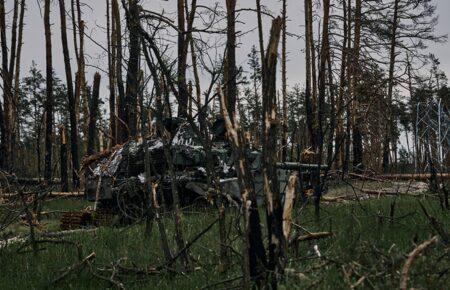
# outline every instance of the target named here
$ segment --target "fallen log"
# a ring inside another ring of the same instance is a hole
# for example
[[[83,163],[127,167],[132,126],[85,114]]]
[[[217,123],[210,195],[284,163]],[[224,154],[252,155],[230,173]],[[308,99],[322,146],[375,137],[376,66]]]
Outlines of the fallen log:
[[[427,181],[432,176],[428,173],[424,173],[422,174],[390,174],[376,176],[379,178],[384,179],[396,180],[397,179],[406,180],[410,180]],[[437,178],[446,180],[450,179],[450,173],[440,173],[442,174],[437,174]]]
[[[97,230],[97,228],[94,228],[90,229],[79,229],[62,231],[50,232],[46,232],[37,234],[37,238],[53,238],[65,236],[73,234],[82,233],[95,233]],[[6,248],[10,245],[19,243],[23,243],[27,241],[28,241],[29,237],[28,235],[24,236],[18,236],[4,240],[5,241],[0,241],[0,249]]]

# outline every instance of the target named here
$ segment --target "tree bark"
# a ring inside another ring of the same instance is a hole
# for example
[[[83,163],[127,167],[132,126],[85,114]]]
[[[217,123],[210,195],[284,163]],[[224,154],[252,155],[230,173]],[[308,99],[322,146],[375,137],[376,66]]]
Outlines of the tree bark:
[[[129,132],[124,135],[125,139],[131,138],[135,138],[137,135],[137,102],[139,90],[139,79],[140,71],[139,66],[140,50],[139,21],[139,6],[137,0],[129,0],[129,13],[127,13],[127,22],[129,33],[129,57],[127,73],[126,86],[125,109],[125,119],[129,128]]]
[[[115,42],[116,56],[116,65],[115,69],[118,92],[117,107],[118,118],[117,133],[117,142],[120,144],[124,143],[127,139],[128,133],[127,131],[129,130],[126,124],[125,99],[125,92],[122,77],[122,48],[121,25],[119,6],[117,0],[112,0],[112,14],[113,18],[112,25],[115,26],[115,34],[114,36]]]
[[[185,43],[186,36],[185,23],[185,15],[184,6],[185,8],[184,0],[177,0],[178,29],[178,69],[177,73],[178,97],[178,116],[183,118],[187,118],[188,95],[186,79],[186,71],[187,55],[187,51]]]
[[[394,11],[391,29],[390,50],[389,74],[388,85],[388,93],[386,102],[387,116],[383,144],[383,159],[382,166],[385,173],[389,170],[390,158],[390,148],[392,129],[392,103],[394,83],[394,78],[395,62],[396,54],[397,30],[399,19],[398,21],[399,0],[395,0],[394,5]]]
[[[3,118],[1,126],[2,134],[3,168],[8,171],[12,170],[11,169],[11,130],[10,132],[12,94],[11,87],[11,78],[9,69],[8,64],[8,48],[6,32],[5,11],[5,7],[4,0],[0,0],[0,37],[2,53],[3,95],[3,110],[2,114]]]
[[[79,177],[78,173],[79,169],[78,141],[77,111],[76,100],[74,94],[74,89],[73,87],[72,72],[69,51],[68,47],[67,34],[65,10],[65,5],[64,0],[59,0],[60,13],[61,33],[61,37],[65,69],[67,88],[67,93],[69,108],[70,130],[70,144],[72,167],[72,183],[74,188],[78,188],[80,184],[79,183]]]
[[[115,29],[114,24],[111,18],[111,14],[110,4],[109,0],[106,0],[107,20],[107,41],[108,63],[109,91],[109,106],[110,114],[109,118],[110,126],[110,131],[111,139],[110,137],[109,147],[111,148],[117,144],[116,106],[115,81],[115,48],[113,44],[115,43]]]
[[[61,187],[61,191],[64,192],[68,192],[69,190],[68,174],[67,169],[68,164],[67,159],[67,146],[65,130],[64,125],[61,125],[60,132],[60,167]]]
[[[226,56],[226,78],[225,89],[227,97],[227,109],[230,116],[230,118],[233,122],[232,115],[233,117],[236,110],[237,89],[236,84],[237,71],[236,73],[236,45],[235,18],[236,0],[226,0],[227,14],[227,33]]]
[[[53,95],[53,78],[52,55],[51,30],[50,23],[50,0],[45,0],[44,17],[45,38],[46,48],[46,89],[45,112],[45,155],[44,178],[46,182],[50,182],[52,178],[52,155],[53,133],[53,108],[54,104]]]
[[[94,148],[95,148],[96,130],[96,125],[98,117],[99,103],[99,95],[101,76],[97,71],[94,75],[94,79],[93,86],[92,95],[90,99],[89,110],[88,138],[86,155],[89,156],[93,155],[95,151]]]
[[[305,60],[306,68],[306,78],[305,99],[306,121],[309,133],[311,147],[316,148],[315,112],[315,99],[312,93],[314,85],[312,81],[313,77],[312,74],[315,74],[315,70],[313,69],[314,63],[313,59],[314,57],[313,39],[312,26],[312,5],[311,0],[304,0],[305,8],[305,52],[306,62]]]
[[[282,12],[282,17],[283,21],[282,28],[282,46],[281,63],[282,85],[282,106],[283,110],[282,135],[282,139],[281,143],[282,149],[281,159],[283,163],[287,160],[288,144],[287,140],[288,138],[288,120],[287,111],[288,113],[287,104],[287,81],[286,54],[287,36],[286,38],[287,32],[287,7],[286,0],[283,0],[282,5],[283,5]]]
[[[279,188],[276,165],[277,159],[277,138],[278,128],[277,109],[276,86],[276,75],[278,51],[278,46],[283,23],[283,19],[278,16],[272,23],[270,38],[266,52],[265,60],[265,71],[263,77],[263,110],[264,114],[263,125],[263,176],[264,190],[266,197],[268,225],[269,247],[269,258],[268,263],[269,279],[273,290],[277,288],[277,275],[282,274],[284,270],[285,258],[285,241],[283,233],[282,221],[283,217],[283,209]]]
[[[359,110],[359,100],[358,95],[356,92],[359,81],[359,62],[360,52],[361,30],[361,12],[362,6],[361,0],[356,0],[355,11],[355,24],[354,45],[352,53],[351,76],[349,87],[350,95],[352,99],[353,104],[352,109],[352,115],[353,123],[352,121],[353,141],[353,164],[354,170],[361,170],[363,163],[363,149],[361,127],[360,128],[362,121]]]

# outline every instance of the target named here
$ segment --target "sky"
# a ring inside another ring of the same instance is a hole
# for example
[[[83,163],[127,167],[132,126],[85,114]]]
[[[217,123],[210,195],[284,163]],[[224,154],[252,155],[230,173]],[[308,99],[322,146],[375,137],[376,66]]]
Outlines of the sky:
[[[25,20],[23,53],[21,63],[22,77],[28,70],[33,60],[41,70],[45,72],[45,51],[43,15],[43,0],[28,0]],[[86,24],[88,34],[99,44],[105,45],[106,41],[105,27],[106,21],[105,0],[81,0],[86,4],[83,8],[83,18]],[[259,46],[256,28],[256,13],[248,11],[241,11],[238,16],[237,31],[251,31],[238,38],[237,57],[237,64],[245,66],[248,55],[253,45]],[[287,74],[288,78],[288,86],[304,82],[304,41],[300,38],[293,36],[288,38],[287,50],[288,54]],[[92,77],[95,71],[101,71],[102,75],[101,97],[106,100],[108,94],[107,89],[107,78],[104,72],[107,67],[106,55],[103,49],[89,39],[85,37],[86,45],[87,81],[92,83]],[[58,1],[53,0],[51,9],[53,66],[58,76],[65,81],[64,74],[64,65],[61,45]],[[303,35],[304,27],[303,28],[304,18],[303,1],[295,0],[288,0],[288,32],[298,35]],[[439,21],[436,32],[438,34],[446,34],[450,32],[450,19],[447,15],[450,10],[450,0],[435,0]],[[450,43],[443,44],[431,44],[428,51],[435,54],[441,60],[441,69],[450,76]],[[174,11],[176,7],[176,0],[140,0],[144,9],[156,11],[163,10],[169,12]],[[262,4],[275,14],[281,12],[281,3],[277,0],[261,0]],[[238,0],[238,8],[255,8],[255,0]],[[270,28],[270,17],[264,17],[265,40],[269,39],[267,35]],[[216,1],[210,0],[198,0],[199,4],[210,5],[216,2],[223,6],[225,0]],[[74,56],[73,49],[72,32],[68,30],[69,44],[72,58]],[[12,1],[7,1],[7,6],[12,5]],[[73,61],[72,69],[77,68]],[[66,0],[67,7],[71,0]],[[68,24],[72,21],[68,18]],[[8,15],[9,20],[12,15]]]

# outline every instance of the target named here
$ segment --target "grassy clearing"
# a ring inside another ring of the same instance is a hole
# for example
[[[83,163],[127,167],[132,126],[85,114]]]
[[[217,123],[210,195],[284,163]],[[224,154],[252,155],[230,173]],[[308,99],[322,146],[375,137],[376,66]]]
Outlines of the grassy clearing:
[[[423,214],[416,198],[401,197],[396,200],[395,218],[392,224],[389,217],[392,198],[373,199],[357,203],[323,205],[320,223],[315,223],[313,209],[309,207],[296,213],[295,222],[310,231],[327,231],[331,229],[335,234],[332,238],[308,242],[302,242],[297,249],[290,249],[287,266],[288,273],[280,288],[348,289],[350,285],[363,278],[360,288],[390,289],[398,287],[400,270],[408,253],[418,244],[436,234]],[[101,228],[95,235],[87,234],[69,237],[83,245],[83,256],[95,251],[94,266],[99,268],[109,265],[121,258],[126,258],[126,264],[141,267],[159,266],[164,261],[155,224],[151,238],[145,237],[143,224],[125,228]],[[11,246],[0,253],[1,274],[0,279],[0,289],[42,289],[50,285],[51,281],[60,274],[60,270],[73,264],[77,259],[75,247],[62,245],[46,245],[46,249],[39,252],[37,257],[30,253],[17,254],[17,246]],[[237,254],[233,255],[231,268],[225,273],[217,273],[218,255],[218,231],[216,225],[208,233],[192,246],[191,254],[195,261],[191,272],[175,276],[167,274],[143,277],[127,276],[121,279],[127,289],[198,289],[206,285],[241,275],[240,263],[242,259]],[[448,249],[440,242],[414,261],[410,274],[409,286],[417,288],[436,289],[448,289],[450,285],[448,272],[450,265]],[[105,289],[112,285],[94,277],[86,270],[78,274],[69,276],[57,284],[50,287],[60,289]],[[186,239],[190,239],[207,226],[216,218],[216,212],[208,210],[193,212],[186,212],[183,217]],[[438,218],[446,229],[450,228],[449,214],[441,210],[437,202],[429,200],[422,200],[430,214]],[[173,249],[175,244],[172,238],[173,222],[168,216],[164,219]],[[47,206],[56,209],[66,206],[65,201],[59,201]],[[231,245],[239,253],[240,239],[238,238]],[[232,227],[231,237],[237,237],[236,229]],[[323,257],[318,257],[314,248],[315,244]],[[228,216],[236,216],[235,212],[230,210]],[[214,286],[215,289],[231,285]]]

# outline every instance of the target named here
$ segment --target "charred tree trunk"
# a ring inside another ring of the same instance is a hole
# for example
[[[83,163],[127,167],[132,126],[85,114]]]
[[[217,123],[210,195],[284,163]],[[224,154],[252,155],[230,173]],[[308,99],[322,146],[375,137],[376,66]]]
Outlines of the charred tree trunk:
[[[78,188],[80,184],[79,183],[79,177],[78,173],[79,169],[78,142],[77,110],[76,105],[76,100],[74,94],[71,65],[67,37],[66,19],[65,12],[66,14],[64,0],[59,0],[60,11],[61,33],[61,37],[63,52],[65,68],[67,88],[67,94],[69,107],[70,109],[69,113],[70,125],[70,144],[72,167],[72,182],[74,188]]]
[[[89,156],[95,153],[95,149],[94,151],[95,146],[96,132],[96,125],[98,117],[99,103],[99,93],[101,77],[97,71],[94,76],[92,95],[90,99],[89,110],[89,118],[88,133],[87,150],[86,155]]]
[[[227,97],[227,110],[230,115],[230,119],[233,121],[232,117],[236,110],[236,102],[237,96],[236,77],[237,74],[236,69],[236,45],[235,18],[236,0],[226,0],[227,14],[227,33],[226,56],[226,78],[225,89]]]
[[[129,57],[127,75],[126,84],[125,113],[127,124],[129,128],[129,135],[128,132],[124,135],[125,139],[131,138],[135,138],[137,135],[137,102],[139,90],[139,77],[140,73],[139,66],[140,50],[139,21],[139,9],[138,0],[129,0],[129,13],[127,13],[127,22],[129,33]]]
[[[110,137],[109,147],[113,147],[117,143],[116,110],[115,70],[115,59],[116,57],[115,52],[115,48],[113,45],[115,37],[115,33],[114,22],[112,26],[111,15],[110,3],[109,0],[106,0],[107,18],[107,41],[108,63],[109,91],[109,106],[110,114],[109,118],[110,126]]]
[[[278,17],[272,23],[270,38],[265,58],[265,71],[263,77],[263,110],[264,114],[263,125],[263,180],[267,206],[269,246],[269,258],[268,263],[269,279],[273,290],[277,288],[277,275],[282,274],[284,270],[285,256],[285,241],[283,233],[282,221],[283,217],[283,208],[280,194],[276,168],[277,156],[277,138],[278,128],[277,109],[276,86],[276,75],[278,46],[283,22],[282,18]]]
[[[382,163],[383,171],[386,172],[389,170],[390,158],[390,147],[391,141],[393,116],[392,115],[392,103],[394,84],[394,80],[395,60],[396,56],[397,30],[399,19],[398,21],[399,0],[395,0],[394,5],[394,12],[391,29],[390,50],[389,76],[388,83],[388,93],[386,103],[387,114],[387,118],[385,128],[383,144],[383,161]]]
[[[178,116],[183,118],[187,118],[188,102],[188,93],[186,79],[186,71],[187,55],[187,51],[185,43],[186,36],[185,25],[185,21],[184,0],[177,0],[178,30],[178,69],[177,73],[178,97]]]
[[[251,289],[252,282],[261,287],[265,279],[265,275],[267,264],[265,249],[264,247],[259,214],[257,204],[257,198],[249,165],[244,152],[245,146],[245,140],[242,133],[237,125],[231,121],[227,109],[225,97],[222,92],[219,93],[222,111],[222,115],[225,121],[227,131],[234,153],[237,157],[235,160],[235,168],[236,168],[243,207],[243,222],[245,231],[244,235],[243,258],[244,289]]]
[[[312,68],[314,66],[314,62],[312,60],[314,48],[313,49],[312,16],[312,5],[311,0],[304,0],[305,8],[305,33],[306,41],[305,39],[306,75],[305,102],[306,117],[306,121],[309,133],[311,147],[316,148],[315,120],[314,113],[314,105],[315,101],[313,96],[312,98],[312,75],[314,72]]]
[[[288,113],[287,106],[287,77],[286,58],[287,26],[287,10],[286,12],[287,7],[286,0],[283,0],[282,17],[283,21],[282,28],[282,50],[281,59],[282,65],[281,63],[282,85],[282,106],[283,110],[282,135],[282,139],[281,144],[282,148],[281,161],[284,162],[287,160],[288,144],[287,140],[288,138],[288,120],[287,111]]]
[[[53,78],[52,55],[51,30],[50,23],[50,0],[45,0],[44,17],[45,38],[46,48],[46,89],[45,112],[45,157],[44,178],[46,182],[50,182],[52,175],[52,157],[53,114],[53,102],[54,104],[53,95]]]
[[[0,0],[0,37],[2,53],[2,67],[3,89],[3,118],[1,126],[2,132],[2,136],[3,168],[8,171],[12,170],[11,165],[11,132],[10,128],[11,114],[11,103],[12,99],[11,82],[11,78],[8,65],[8,48],[6,32],[5,12],[6,6],[5,8],[4,0]]]
[[[118,92],[117,107],[118,120],[117,131],[117,142],[121,144],[127,140],[128,132],[128,128],[126,124],[127,119],[125,109],[125,92],[122,77],[122,48],[121,25],[119,7],[117,0],[112,0],[112,14],[113,18],[112,25],[115,26],[114,44],[116,51],[116,65],[115,69]]]
[[[354,46],[352,53],[351,76],[349,87],[350,95],[352,99],[353,103],[352,110],[352,115],[353,123],[352,121],[353,141],[353,164],[354,170],[358,170],[362,169],[363,161],[363,149],[361,127],[362,120],[360,115],[359,108],[359,98],[356,92],[359,81],[359,60],[360,52],[361,30],[361,0],[356,0],[355,13],[355,23]]]

